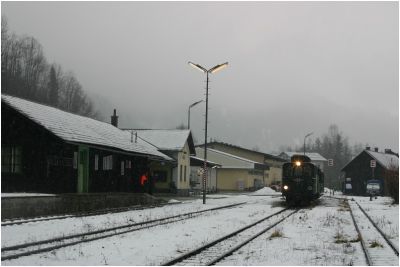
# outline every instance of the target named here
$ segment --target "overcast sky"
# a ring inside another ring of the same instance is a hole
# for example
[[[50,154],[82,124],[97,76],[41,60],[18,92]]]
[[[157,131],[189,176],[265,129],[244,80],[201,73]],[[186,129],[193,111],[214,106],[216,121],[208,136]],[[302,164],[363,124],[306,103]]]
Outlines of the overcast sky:
[[[257,146],[264,152],[278,151],[280,146],[293,146],[301,144],[306,133],[314,132],[313,139],[328,131],[329,124],[336,123],[352,144],[356,142],[399,151],[399,15],[397,2],[184,2],[2,2],[2,15],[7,17],[10,31],[35,37],[43,46],[45,54],[50,63],[55,62],[61,65],[64,71],[72,71],[88,94],[93,97],[107,121],[115,106],[120,117],[120,127],[151,128],[174,128],[182,123],[187,124],[187,109],[190,104],[205,97],[205,75],[189,66],[187,62],[192,61],[207,68],[228,61],[229,67],[210,75],[209,120],[209,136],[225,142],[249,148]],[[195,139],[204,143],[204,123],[205,103],[191,109],[191,126]]]

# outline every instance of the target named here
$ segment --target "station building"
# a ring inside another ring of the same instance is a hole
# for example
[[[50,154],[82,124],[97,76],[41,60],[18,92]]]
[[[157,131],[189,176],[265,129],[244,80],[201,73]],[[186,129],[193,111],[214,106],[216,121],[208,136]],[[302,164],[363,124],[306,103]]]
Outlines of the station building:
[[[2,192],[74,193],[103,192],[143,192],[143,187],[140,182],[140,177],[149,172],[150,164],[174,165],[176,160],[161,152],[154,146],[138,138],[133,140],[131,133],[119,129],[111,124],[66,112],[56,108],[15,97],[2,94],[2,149],[1,188]]]

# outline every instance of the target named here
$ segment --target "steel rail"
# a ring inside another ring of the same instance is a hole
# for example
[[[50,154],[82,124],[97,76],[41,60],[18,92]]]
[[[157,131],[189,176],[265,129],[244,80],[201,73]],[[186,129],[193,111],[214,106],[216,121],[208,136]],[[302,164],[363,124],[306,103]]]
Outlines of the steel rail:
[[[242,205],[247,202],[242,202],[229,205],[217,207],[209,209],[193,212],[186,213],[148,221],[124,225],[100,230],[92,231],[80,234],[76,234],[49,239],[35,242],[28,243],[6,247],[1,248],[2,252],[6,251],[10,251],[22,249],[36,246],[41,245],[50,244],[56,242],[62,242],[67,240],[76,238],[80,238],[79,240],[67,243],[61,244],[39,249],[18,253],[11,255],[1,257],[1,261],[8,260],[39,253],[46,252],[57,249],[78,244],[118,235],[143,229],[162,225],[179,221],[184,220],[203,213],[216,210],[230,208]],[[137,227],[138,226],[139,228],[130,229],[122,231],[89,238],[86,237],[90,236],[115,231],[126,228],[133,227]]]
[[[79,217],[86,217],[106,214],[109,213],[117,213],[134,210],[140,210],[150,208],[161,207],[164,205],[152,205],[146,206],[136,205],[134,206],[127,207],[121,208],[115,208],[107,209],[91,212],[83,212],[74,214],[64,215],[59,215],[43,216],[34,218],[26,219],[24,220],[20,218],[12,220],[8,220],[11,222],[7,222],[1,223],[1,226],[19,225],[27,223],[36,222],[56,220]]]
[[[212,261],[206,264],[207,266],[214,265],[218,262],[234,253],[234,252],[238,250],[256,238],[263,234],[277,225],[292,215],[298,212],[300,210],[298,209],[296,210],[280,220],[261,231],[243,242],[230,250]]]
[[[254,227],[254,226],[267,220],[274,216],[278,215],[283,212],[289,209],[290,208],[285,208],[275,213],[256,221],[229,234],[215,240],[194,250],[191,251],[169,261],[162,264],[162,266],[170,266],[183,261],[191,257],[199,254],[205,250],[216,245],[217,244],[234,236],[250,228]],[[210,265],[214,264],[219,261],[226,256],[225,256],[212,261],[208,264],[206,265]],[[291,215],[298,211],[299,210],[297,210],[292,213],[286,217],[281,220],[277,223],[270,227],[271,228],[285,219]],[[248,244],[252,239],[250,240],[246,240]],[[261,234],[263,233],[259,233],[259,235]]]
[[[369,220],[376,229],[381,235],[388,244],[393,250],[398,257],[399,255],[398,249],[394,246],[394,245],[389,239],[386,235],[376,224],[371,218],[360,205],[358,202],[355,202],[358,206],[360,209]]]
[[[368,266],[370,266],[372,265],[372,261],[370,256],[368,252],[366,247],[367,247],[361,233],[354,217],[354,215],[352,211],[351,204],[350,206],[347,199],[347,203],[349,207],[349,208],[353,223],[360,239],[361,244],[366,260]]]

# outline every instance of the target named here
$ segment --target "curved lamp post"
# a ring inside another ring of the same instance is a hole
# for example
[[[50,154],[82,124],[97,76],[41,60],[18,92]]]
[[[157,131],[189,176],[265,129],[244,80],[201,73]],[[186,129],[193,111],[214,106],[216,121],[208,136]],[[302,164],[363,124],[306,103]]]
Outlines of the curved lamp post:
[[[313,132],[312,132],[308,134],[304,137],[304,155],[304,157],[306,152],[305,151],[306,151],[305,146],[306,138],[313,134]]]
[[[190,105],[188,109],[188,128],[190,131],[190,109],[196,105],[204,101],[202,100],[195,102]]]
[[[203,67],[200,65],[189,61],[188,64],[194,68],[199,70],[207,75],[206,86],[206,106],[205,127],[205,133],[204,154],[204,158],[203,179],[203,204],[207,203],[206,202],[206,191],[207,171],[207,133],[208,113],[208,91],[209,77],[209,73],[215,73],[220,70],[228,66],[228,62],[226,62],[222,64],[217,65],[208,70]]]

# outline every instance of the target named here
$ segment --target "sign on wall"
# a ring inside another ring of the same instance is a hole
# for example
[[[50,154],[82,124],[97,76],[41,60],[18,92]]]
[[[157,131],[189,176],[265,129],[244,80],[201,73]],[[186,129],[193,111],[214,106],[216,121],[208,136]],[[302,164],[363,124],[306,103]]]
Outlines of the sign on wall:
[[[375,168],[376,166],[376,160],[371,160],[370,162],[370,166],[371,168]]]

